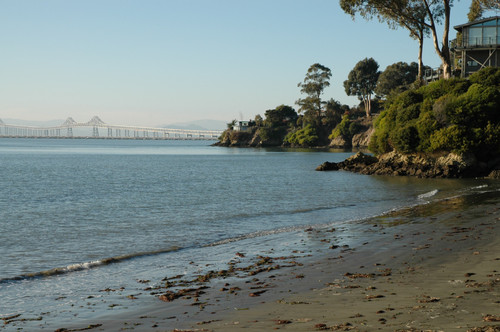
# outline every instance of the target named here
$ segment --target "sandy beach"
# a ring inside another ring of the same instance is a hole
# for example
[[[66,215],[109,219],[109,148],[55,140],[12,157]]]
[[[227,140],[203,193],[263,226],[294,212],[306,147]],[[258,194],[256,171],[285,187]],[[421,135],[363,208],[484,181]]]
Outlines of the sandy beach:
[[[248,257],[243,247],[228,264],[230,268],[213,272],[193,280],[172,279],[163,281],[166,286],[155,289],[144,289],[156,298],[153,304],[146,305],[140,310],[106,317],[77,326],[57,326],[54,331],[80,331],[84,330],[107,331],[131,330],[140,331],[267,331],[275,330],[302,331],[336,330],[345,331],[500,331],[500,241],[498,225],[500,221],[500,191],[458,197],[405,209],[338,228],[306,229],[305,233],[317,246],[302,247],[297,242],[297,249],[288,256],[273,257],[272,250],[255,257]],[[16,324],[14,318],[10,321],[4,319],[4,324]]]

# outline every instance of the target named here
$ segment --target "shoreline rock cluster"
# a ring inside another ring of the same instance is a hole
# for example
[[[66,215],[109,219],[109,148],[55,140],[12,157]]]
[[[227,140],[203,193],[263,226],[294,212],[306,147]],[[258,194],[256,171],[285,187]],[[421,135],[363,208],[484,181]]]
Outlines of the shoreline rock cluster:
[[[406,155],[393,151],[377,157],[358,152],[358,153],[341,162],[326,162],[320,165],[315,169],[318,171],[327,171],[344,170],[369,175],[413,176],[423,178],[461,178],[484,177],[500,179],[500,158],[487,162],[478,161],[473,155],[459,155],[452,153],[439,156],[430,156],[414,154]]]

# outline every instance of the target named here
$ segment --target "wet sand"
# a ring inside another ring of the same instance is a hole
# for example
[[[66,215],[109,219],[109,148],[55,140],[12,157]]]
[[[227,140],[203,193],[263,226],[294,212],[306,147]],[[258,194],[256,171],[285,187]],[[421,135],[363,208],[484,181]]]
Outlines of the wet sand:
[[[87,329],[98,331],[134,330],[139,331],[265,331],[276,330],[301,331],[335,330],[348,331],[500,331],[500,192],[492,192],[461,197],[415,207],[334,229],[305,229],[309,240],[318,245],[301,247],[285,256],[276,256],[267,251],[258,257],[247,257],[243,249],[236,253],[230,269],[217,271],[194,280],[173,279],[164,281],[165,287],[147,291],[157,299],[153,305],[146,305],[140,310],[106,317],[74,327],[57,327],[61,331],[77,331]]]

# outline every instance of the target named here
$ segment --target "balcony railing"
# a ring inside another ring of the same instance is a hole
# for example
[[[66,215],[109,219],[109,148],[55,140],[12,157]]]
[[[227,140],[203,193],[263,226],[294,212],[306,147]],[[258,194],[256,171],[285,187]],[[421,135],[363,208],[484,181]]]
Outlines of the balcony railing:
[[[463,43],[462,47],[474,47],[489,46],[500,45],[500,36],[498,37],[485,37],[469,38],[468,40],[464,40]]]

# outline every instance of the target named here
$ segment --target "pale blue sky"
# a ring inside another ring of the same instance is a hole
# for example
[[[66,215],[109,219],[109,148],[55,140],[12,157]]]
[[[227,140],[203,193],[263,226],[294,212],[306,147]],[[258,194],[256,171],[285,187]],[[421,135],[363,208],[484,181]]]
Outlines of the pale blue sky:
[[[331,86],[324,91],[323,99],[333,98],[349,105],[358,104],[357,98],[346,96],[342,84],[349,72],[359,60],[372,56],[380,65],[380,70],[397,61],[417,61],[418,43],[410,38],[406,30],[391,30],[384,24],[359,18],[354,21],[339,8],[338,0],[73,0],[0,0],[0,119],[9,118],[32,120],[74,119],[83,123],[96,114],[109,124],[140,125],[153,126],[202,119],[230,120],[242,117],[247,120],[281,104],[295,105],[295,101],[301,97],[297,83],[302,81],[309,66],[318,62],[332,69]],[[465,23],[470,0],[461,0],[452,10],[452,26]],[[429,38],[425,46],[424,63],[433,67],[440,65]]]

